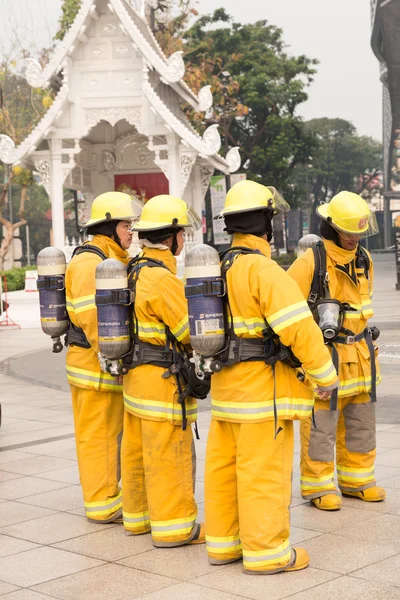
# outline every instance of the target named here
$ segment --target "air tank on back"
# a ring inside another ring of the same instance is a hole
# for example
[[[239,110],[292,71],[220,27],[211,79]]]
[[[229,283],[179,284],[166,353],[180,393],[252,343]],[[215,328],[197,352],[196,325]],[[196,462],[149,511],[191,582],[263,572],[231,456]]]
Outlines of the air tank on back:
[[[322,238],[315,234],[305,234],[298,242],[297,249],[296,253],[297,257],[301,256],[307,249],[315,246],[318,242],[322,241]]]
[[[188,302],[188,308],[191,344],[194,351],[202,356],[211,357],[223,349],[225,342],[224,320],[223,283],[221,276],[220,259],[217,251],[209,245],[199,244],[186,253],[185,262],[185,268],[186,284],[185,291]]]
[[[44,333],[50,336],[53,340],[53,352],[58,352],[62,351],[63,347],[60,336],[67,332],[69,321],[68,314],[66,308],[65,282],[66,260],[64,253],[56,247],[47,247],[40,251],[37,257],[37,262],[38,280],[37,285],[39,292],[41,327]]]
[[[96,267],[96,303],[98,315],[98,325],[99,347],[102,355],[110,359],[118,359],[125,355],[130,349],[129,320],[129,292],[127,288],[127,270],[125,265],[116,259],[106,259]]]

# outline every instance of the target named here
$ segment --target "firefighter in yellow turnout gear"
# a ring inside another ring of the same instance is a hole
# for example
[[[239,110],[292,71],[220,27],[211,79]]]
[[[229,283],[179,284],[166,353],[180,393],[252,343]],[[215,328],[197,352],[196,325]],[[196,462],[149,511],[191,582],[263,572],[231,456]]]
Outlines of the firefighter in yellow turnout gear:
[[[143,362],[131,369],[123,378],[125,411],[122,453],[123,519],[125,529],[132,534],[143,534],[151,531],[153,545],[157,547],[204,543],[204,529],[197,521],[197,506],[194,498],[195,454],[191,426],[197,417],[196,399],[188,397],[185,402],[187,426],[182,421],[182,408],[178,401],[179,388],[175,377],[168,368],[168,356],[171,352],[171,339],[183,345],[190,344],[187,306],[183,282],[177,278],[176,256],[183,250],[184,230],[190,227],[198,229],[201,222],[184,201],[176,197],[164,195],[152,198],[145,204],[140,221],[134,226],[143,247],[142,257],[148,261],[161,261],[160,265],[151,262],[141,268],[137,277],[133,320],[136,328],[138,352],[142,354]]]
[[[120,475],[120,448],[123,420],[123,408],[122,385],[111,375],[101,372],[98,356],[98,338],[97,311],[95,304],[95,268],[103,259],[113,258],[127,264],[129,259],[127,251],[132,241],[131,220],[140,214],[141,206],[139,202],[134,206],[131,196],[117,192],[109,192],[97,197],[92,204],[91,217],[85,227],[94,238],[80,249],[85,251],[75,254],[68,267],[66,274],[66,286],[67,308],[71,323],[68,334],[67,377],[71,388],[78,464],[86,514],[89,520],[102,523],[111,522],[121,517],[122,499],[119,485]],[[95,250],[88,251],[88,246]]]
[[[206,541],[209,562],[219,565],[242,559],[245,572],[266,574],[304,569],[309,563],[308,553],[302,548],[292,549],[289,538],[290,531],[289,514],[293,453],[293,420],[309,418],[313,405],[313,389],[310,383],[302,381],[302,372],[282,362],[276,362],[274,369],[263,361],[248,360],[227,367],[212,375],[211,393],[212,401],[212,420],[207,444],[205,485]],[[275,190],[250,181],[235,184],[228,193],[222,213],[228,232],[234,234],[232,246],[257,251],[251,254],[239,254],[227,272],[227,296],[235,334],[241,339],[259,341],[269,324],[285,346],[289,346],[300,361],[309,378],[325,396],[338,385],[337,375],[321,334],[297,285],[271,258],[272,215],[289,207]]]
[[[382,501],[385,497],[384,489],[376,485],[374,467],[376,453],[374,405],[371,401],[370,393],[374,401],[375,386],[380,380],[379,369],[371,339],[366,338],[369,319],[373,316],[372,302],[373,284],[373,264],[368,251],[359,248],[360,237],[378,232],[374,217],[363,198],[353,193],[341,192],[328,203],[318,207],[317,212],[322,219],[321,229],[330,297],[345,304],[343,326],[333,344],[333,351],[338,355],[340,384],[338,392],[337,407],[317,398],[315,404],[315,428],[310,418],[301,424],[301,495],[322,510],[339,510],[342,503],[341,496],[334,482],[334,448],[336,442],[336,466],[339,488],[343,495],[354,497],[366,501]],[[315,270],[314,252],[310,248],[289,268],[289,273],[300,287],[305,298],[309,298]]]

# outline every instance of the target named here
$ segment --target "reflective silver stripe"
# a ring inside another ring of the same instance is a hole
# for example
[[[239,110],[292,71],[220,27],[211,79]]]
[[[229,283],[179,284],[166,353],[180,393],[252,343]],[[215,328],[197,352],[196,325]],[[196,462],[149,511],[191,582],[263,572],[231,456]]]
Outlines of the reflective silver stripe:
[[[246,552],[244,550],[243,553],[243,560],[247,562],[257,562],[273,560],[278,559],[283,557],[291,552],[291,550],[290,546],[287,546],[286,548],[274,554],[270,554],[255,556],[248,556]]]
[[[122,504],[122,498],[121,494],[118,498],[111,503],[97,506],[90,506],[85,503],[85,511],[88,512],[95,512],[102,511],[114,508]]]
[[[301,485],[305,487],[321,487],[325,485],[330,485],[334,483],[334,478],[332,477],[331,479],[318,482],[311,482],[301,479]]]
[[[93,295],[93,298],[86,300],[78,302],[76,301],[72,301],[73,306],[75,309],[80,308],[85,306],[90,305],[95,303],[95,298]]]
[[[162,335],[165,335],[166,331],[165,326],[160,326],[159,328],[155,326],[147,326],[138,325],[138,332],[147,333],[158,333]]]
[[[252,323],[247,323],[244,321],[237,321],[233,320],[233,325],[235,329],[241,329],[245,328],[249,331],[253,331],[256,329],[260,329],[260,328],[264,329],[267,325],[265,321],[255,321]]]
[[[240,540],[236,540],[228,542],[211,542],[207,540],[206,541],[206,546],[212,548],[228,548],[234,546],[240,546],[241,544]]]
[[[308,306],[301,306],[285,314],[272,321],[269,321],[269,324],[273,329],[278,326],[298,315],[303,314],[310,313],[309,317],[310,316],[311,316],[310,310],[309,310]]]
[[[249,414],[270,413],[274,411],[274,407],[273,406],[253,408],[226,407],[218,406],[212,403],[212,410],[224,413],[245,414]],[[299,410],[303,410],[312,411],[312,405],[281,404],[277,403],[277,409],[278,413],[282,410],[290,410],[294,411]]]
[[[149,522],[149,515],[146,515],[142,517],[135,518],[125,517],[123,514],[123,521],[127,523],[140,523],[144,521],[147,522]]]
[[[152,521],[151,524],[152,533],[157,532],[170,531],[174,531],[182,529],[187,529],[188,527],[192,527],[195,525],[196,521],[195,519],[182,523],[170,525],[154,525]]]
[[[68,375],[75,378],[80,379],[84,381],[88,381],[105,383],[108,385],[114,386],[121,387],[121,384],[114,380],[104,378],[100,372],[98,376],[95,376],[79,373],[72,371],[67,367],[66,370]]]
[[[371,385],[371,378],[367,379],[369,380],[362,379],[356,382],[350,383],[352,384],[339,385],[339,391],[352,390],[350,389],[356,388],[362,385],[369,386]]]
[[[332,374],[336,374],[336,371],[333,365],[333,363],[331,366],[327,368],[324,372],[318,374],[314,374],[311,372],[309,372],[312,378],[319,380],[319,379],[323,379],[327,377]]]
[[[137,403],[132,401],[128,399],[124,395],[124,400],[130,407],[151,412],[158,412],[165,413],[169,415],[173,415],[176,411],[180,407],[175,405],[165,406],[156,406]],[[186,411],[187,416],[189,416],[197,413],[197,408],[188,407]]]
[[[189,331],[189,324],[187,321],[185,324],[181,326],[179,330],[176,332],[173,330],[171,330],[172,334],[177,338],[181,337],[182,335],[188,331]]]
[[[338,475],[342,475],[344,477],[350,477],[361,478],[370,477],[375,475],[375,472],[373,468],[372,470],[365,472],[361,473],[355,472],[346,472],[339,469],[337,469],[337,471]]]

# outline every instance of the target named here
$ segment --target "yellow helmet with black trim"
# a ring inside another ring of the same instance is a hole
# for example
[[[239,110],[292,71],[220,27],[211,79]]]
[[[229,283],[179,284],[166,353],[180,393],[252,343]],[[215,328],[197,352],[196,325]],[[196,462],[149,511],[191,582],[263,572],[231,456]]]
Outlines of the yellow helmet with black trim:
[[[138,218],[143,208],[143,203],[130,195],[122,192],[110,191],[97,196],[92,203],[91,212],[91,216],[89,220],[84,226],[85,229],[93,225],[112,220],[120,221],[125,220],[129,221]]]
[[[359,195],[355,193],[347,191],[342,191],[331,199],[329,203],[320,204],[316,209],[317,214],[323,219],[329,222],[338,232],[363,237],[376,234],[379,230],[374,212],[370,209],[366,201]]]
[[[281,212],[290,210],[289,205],[274,187],[266,186],[256,182],[248,180],[244,180],[235,184],[228,192],[226,196],[224,208],[215,218],[219,219],[229,214],[236,214],[265,209],[269,209],[273,210],[274,214]]]
[[[146,203],[141,214],[140,220],[136,222],[132,228],[133,231],[141,232],[154,231],[175,227],[197,231],[201,226],[201,219],[193,209],[186,202],[179,198],[171,195],[160,195],[152,198]]]

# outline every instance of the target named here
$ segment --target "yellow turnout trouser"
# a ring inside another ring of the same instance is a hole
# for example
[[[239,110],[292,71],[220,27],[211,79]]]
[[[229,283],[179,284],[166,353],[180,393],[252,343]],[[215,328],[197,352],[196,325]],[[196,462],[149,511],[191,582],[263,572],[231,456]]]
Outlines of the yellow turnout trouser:
[[[84,389],[70,384],[71,389],[75,431],[76,447],[81,486],[82,486],[86,516],[91,520],[98,522],[111,522],[121,514],[122,500],[119,484],[120,476],[120,450],[123,421],[123,400],[122,393],[107,392]]]
[[[194,497],[195,467],[195,452],[190,425],[184,432],[179,425],[173,425],[166,421],[155,421],[143,419],[125,411],[122,450],[123,518],[125,529],[134,534],[141,534],[151,531],[154,546],[180,546],[190,541],[197,531],[196,519],[197,515],[197,507]]]
[[[310,499],[329,494],[339,494],[334,481],[334,448],[336,442],[336,466],[340,491],[361,491],[376,485],[374,470],[374,463],[376,455],[376,444],[375,407],[370,401],[369,394],[364,392],[355,396],[343,397],[338,399],[338,411],[329,411],[329,402],[315,400],[315,418],[316,428],[312,423],[311,418],[301,423],[301,491],[304,498]]]
[[[273,572],[282,570],[292,562],[293,555],[289,539],[290,528],[289,517],[289,508],[291,497],[291,482],[293,455],[293,421],[278,421],[278,427],[282,429],[274,440],[275,426],[273,421],[254,423],[236,423],[212,420],[207,443],[205,485],[206,543],[209,559],[212,564],[222,564],[242,557],[245,570],[255,572]]]

